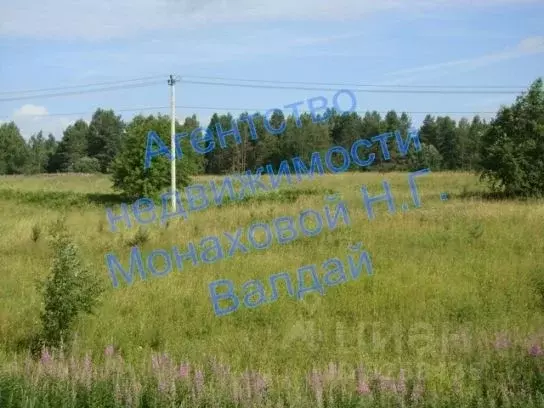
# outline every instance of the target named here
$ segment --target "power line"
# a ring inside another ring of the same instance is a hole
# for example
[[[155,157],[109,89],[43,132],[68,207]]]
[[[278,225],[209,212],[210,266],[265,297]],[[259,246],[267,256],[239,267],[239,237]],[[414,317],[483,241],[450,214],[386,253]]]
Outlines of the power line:
[[[126,85],[113,86],[104,88],[75,91],[58,93],[42,94],[27,96],[16,97],[6,98],[0,98],[0,102],[4,102],[13,101],[33,99],[40,98],[46,98],[62,96],[77,95],[107,91],[115,90],[130,89],[142,87],[147,87],[156,85],[160,84],[164,84],[164,81],[152,81],[152,82],[140,84]]]
[[[129,82],[133,82],[153,79],[157,79],[164,76],[155,75],[155,76],[142,77],[126,80],[119,80],[96,83],[87,84],[70,86],[66,86],[50,88],[45,88],[30,90],[12,91],[0,92],[0,95],[9,95],[23,93],[29,93],[44,92],[61,90],[82,88],[96,86],[101,86],[115,84],[119,84]]]
[[[483,86],[463,85],[450,85],[446,86],[436,85],[393,85],[371,84],[338,83],[313,82],[295,81],[268,80],[260,79],[230,78],[226,77],[191,76],[183,76],[184,79],[188,77],[193,78],[220,80],[250,82],[263,82],[274,83],[293,84],[316,85],[349,86],[347,87],[373,87],[396,88],[435,88],[472,89],[476,88],[489,89],[519,89],[521,92],[527,88],[524,86],[503,86],[487,85]]]
[[[413,94],[518,94],[521,92],[515,91],[477,91],[471,90],[471,91],[425,90],[403,90],[381,89],[350,89],[350,91],[357,93],[390,93]],[[321,91],[338,91],[338,88],[304,87],[295,87],[264,85],[240,84],[223,83],[217,82],[195,81],[191,81],[182,79],[182,84],[188,84],[211,85],[233,87],[259,88],[276,89],[289,89],[298,90]]]
[[[114,81],[82,85],[19,91],[0,92],[0,95],[9,95],[25,93],[31,93],[81,88],[97,86],[102,87],[97,89],[82,89],[74,91],[10,97],[0,98],[0,102],[16,101],[37,98],[46,98],[63,96],[78,95],[82,94],[142,87],[163,84],[162,80],[149,81],[139,84],[127,84],[133,82],[153,79],[161,77],[157,75],[120,81]],[[464,86],[406,85],[387,85],[365,84],[333,83],[317,83],[317,84],[355,87],[375,87],[418,88],[416,89],[349,89],[354,92],[367,93],[389,93],[412,94],[518,94],[524,90],[514,91],[507,91],[475,90],[476,87]],[[242,84],[219,82],[197,81],[182,79],[181,83],[215,86],[240,87],[250,88],[273,89],[285,89],[315,91],[339,91],[335,88],[323,87],[280,86],[274,85],[256,84],[256,82],[281,83],[288,84],[313,84],[309,82],[281,81],[246,79],[230,79],[237,81],[254,82],[255,84]],[[507,89],[512,87],[500,86],[482,86],[476,88],[500,88]],[[471,90],[449,90],[445,89],[437,90],[437,88],[465,88]],[[223,77],[199,77],[202,78],[214,78],[218,79]],[[436,89],[418,89],[423,87],[434,88]],[[116,84],[113,86],[102,86]]]
[[[246,108],[224,107],[212,107],[176,105],[176,109],[189,109],[200,110],[223,111],[260,112],[269,110],[271,108]],[[399,113],[414,114],[432,114],[436,115],[443,114],[443,115],[450,114],[496,114],[496,111],[399,111]],[[112,109],[116,112],[131,112],[168,109],[171,107],[169,106],[150,106],[148,107]],[[81,116],[93,114],[95,112],[88,111],[86,112],[58,113],[54,113],[43,115],[24,115],[27,117],[44,117],[67,116]],[[376,110],[370,110],[366,111],[356,111],[356,113],[363,113],[375,111]],[[384,114],[394,109],[391,109],[387,111],[376,111],[381,114]],[[9,116],[2,117],[9,119]]]

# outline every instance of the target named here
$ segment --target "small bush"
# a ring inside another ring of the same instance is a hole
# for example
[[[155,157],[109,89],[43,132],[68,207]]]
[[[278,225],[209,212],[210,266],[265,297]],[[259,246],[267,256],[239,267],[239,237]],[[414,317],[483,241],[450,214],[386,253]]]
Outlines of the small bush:
[[[78,249],[67,232],[63,221],[59,221],[53,226],[51,244],[54,251],[54,258],[50,274],[42,285],[43,289],[44,310],[41,314],[42,330],[42,341],[45,346],[56,347],[62,344],[67,344],[71,337],[71,331],[76,318],[82,313],[92,313],[92,309],[97,303],[97,299],[103,290],[99,282],[81,262]]]
[[[139,227],[138,230],[134,236],[128,240],[127,241],[127,245],[130,247],[138,246],[143,244],[147,242],[149,239],[149,231],[141,227]]]
[[[71,170],[77,173],[100,173],[100,163],[97,158],[83,157],[75,162]]]

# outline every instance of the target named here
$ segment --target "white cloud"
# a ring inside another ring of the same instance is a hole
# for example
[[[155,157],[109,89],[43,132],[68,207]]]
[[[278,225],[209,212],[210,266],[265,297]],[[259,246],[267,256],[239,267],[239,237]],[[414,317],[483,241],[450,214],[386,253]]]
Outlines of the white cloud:
[[[348,19],[356,19],[374,12],[388,10],[396,10],[416,13],[427,10],[434,10],[448,6],[455,7],[495,6],[506,3],[537,2],[541,0],[380,0],[337,0],[333,2],[329,0],[278,0],[274,2],[267,0],[230,0],[227,7],[227,0],[104,0],[97,2],[93,0],[42,0],[38,2],[34,0],[17,0],[17,2],[6,2],[2,8],[2,24],[0,24],[0,35],[54,38],[102,40],[118,37],[141,35],[146,32],[167,29],[181,30],[202,27],[213,30],[213,26],[220,23],[228,23],[276,21],[342,21]]]
[[[520,41],[515,47],[511,47],[499,52],[487,54],[482,56],[426,65],[418,67],[396,71],[388,74],[392,76],[400,76],[404,77],[396,81],[390,82],[390,84],[397,82],[405,82],[422,77],[418,74],[424,74],[428,79],[428,73],[434,71],[440,71],[438,76],[443,76],[447,75],[451,72],[450,68],[460,70],[467,71],[487,66],[503,61],[519,58],[525,56],[544,52],[544,37],[540,36],[526,38]],[[417,74],[409,78],[405,75]]]
[[[43,106],[34,105],[30,104],[25,104],[20,108],[15,111],[13,115],[15,118],[20,117],[37,117],[47,115],[48,113],[47,109]]]
[[[14,121],[20,130],[23,137],[28,138],[32,135],[42,130],[46,135],[52,132],[56,139],[60,139],[64,130],[70,125],[74,123],[74,119],[68,117],[62,116],[49,115],[47,108],[44,106],[30,104],[26,104],[15,110],[8,121],[4,121],[0,120],[0,124],[3,122]]]

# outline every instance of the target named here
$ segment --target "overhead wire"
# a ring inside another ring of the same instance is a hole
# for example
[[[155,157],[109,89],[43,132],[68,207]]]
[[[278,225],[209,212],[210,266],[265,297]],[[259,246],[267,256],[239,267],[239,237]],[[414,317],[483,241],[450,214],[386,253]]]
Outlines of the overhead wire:
[[[105,91],[118,90],[131,89],[135,88],[144,87],[154,86],[160,84],[164,84],[164,81],[155,81],[147,83],[128,85],[123,85],[107,87],[105,88],[66,92],[57,93],[49,94],[43,94],[6,98],[0,98],[0,102],[4,102],[13,101],[33,99],[42,98],[46,98],[62,96],[77,95],[89,93],[103,92]]]
[[[127,82],[132,82],[162,78],[166,77],[163,75],[153,75],[155,76],[150,76],[130,79],[126,80],[115,80],[97,83],[84,84],[80,85],[66,86],[28,90],[10,91],[6,91],[0,92],[0,95],[9,95],[23,93],[32,93],[53,91],[69,89],[73,89],[89,87],[94,86],[102,86],[114,84],[119,84]]]
[[[269,80],[259,79],[235,78],[223,77],[203,76],[183,75],[182,78],[194,78],[230,81],[253,82],[263,82],[274,83],[293,84],[316,85],[349,86],[350,87],[373,87],[396,88],[435,88],[472,89],[476,88],[487,89],[517,89],[521,91],[525,90],[527,86],[519,86],[485,85],[480,86],[470,85],[401,85],[393,84],[389,85],[385,84],[370,84],[338,83],[316,82],[294,81]]]
[[[412,90],[380,89],[348,89],[355,93],[384,93],[407,94],[519,94],[519,91],[482,91],[468,90],[464,91],[458,90],[428,90],[416,89]],[[196,81],[184,80],[182,77],[181,84],[190,84],[209,85],[233,87],[257,88],[278,89],[291,89],[298,90],[321,91],[338,91],[338,88],[312,87],[292,87],[272,85],[233,84],[227,83],[200,81]]]
[[[223,111],[259,112],[263,112],[268,110],[271,108],[248,108],[226,107],[189,106],[185,105],[176,105],[176,109],[189,109],[200,110]],[[445,114],[495,114],[495,111],[399,111],[399,113],[414,114]],[[89,111],[84,112],[58,113],[45,114],[25,115],[27,117],[44,117],[67,116],[81,116],[93,114],[95,112]],[[146,111],[166,109],[170,109],[170,106],[150,106],[146,107],[112,109],[116,112],[129,112]],[[391,109],[386,111],[378,111],[374,110],[362,111],[355,111],[359,114],[376,111],[382,115],[395,109]],[[3,116],[3,118],[9,118],[9,116]]]
[[[4,102],[42,98],[76,95],[108,91],[129,89],[164,84],[163,80],[157,80],[134,84],[128,84],[128,82],[142,81],[146,79],[155,78],[155,76],[151,77],[145,77],[121,81],[107,82],[92,84],[88,84],[77,86],[50,88],[44,88],[40,90],[13,91],[0,93],[4,95],[21,93],[42,92],[49,90],[73,89],[94,86],[101,86],[100,88],[94,89],[80,89],[75,91],[71,91],[54,93],[45,93],[32,95],[8,97],[0,98],[0,102]],[[421,89],[421,85],[416,89],[357,89],[353,88],[349,90],[355,93],[382,93],[405,94],[519,94],[521,91],[491,90],[476,90],[472,88],[467,90]],[[264,89],[285,89],[315,91],[338,91],[338,89],[327,87],[288,86],[257,84],[248,84],[202,81],[187,80],[180,76],[181,84],[192,84],[213,86],[236,87]],[[297,83],[292,81],[274,81],[277,83]],[[344,86],[353,85],[355,84],[338,83],[335,85]],[[362,84],[354,86],[377,86],[379,85]],[[112,83],[116,85],[103,87],[103,85],[108,85]],[[402,86],[405,87],[417,87],[415,86]],[[248,81],[258,81],[256,80],[245,80]]]

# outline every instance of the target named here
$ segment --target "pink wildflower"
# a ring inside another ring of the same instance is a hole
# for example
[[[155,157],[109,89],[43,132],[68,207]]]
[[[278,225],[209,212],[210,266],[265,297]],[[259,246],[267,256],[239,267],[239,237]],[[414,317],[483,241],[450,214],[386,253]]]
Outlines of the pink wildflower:
[[[195,374],[194,380],[197,393],[200,393],[204,385],[204,376],[202,372],[203,371],[197,370]]]
[[[398,381],[396,385],[397,391],[399,394],[403,394],[406,392],[405,377],[404,370],[402,369],[401,368]]]
[[[266,393],[267,388],[267,384],[266,381],[260,373],[254,372],[252,373],[251,374],[251,381],[252,389],[254,394],[260,397],[262,397],[264,393]]]
[[[51,355],[48,350],[47,348],[42,349],[42,350],[40,362],[43,364],[48,364],[52,359]]]
[[[182,363],[179,368],[179,370],[178,374],[180,378],[184,378],[188,377],[190,369],[189,364],[183,363]]]
[[[360,395],[366,395],[370,393],[371,392],[370,389],[369,385],[367,384],[365,380],[362,379],[358,381],[357,388],[357,393]]]
[[[358,367],[356,371],[356,374],[357,386],[356,390],[359,395],[366,395],[370,393],[371,391],[369,386],[365,379],[364,373],[362,367]]]
[[[110,357],[114,355],[114,349],[113,345],[108,345],[105,349],[104,354],[106,355],[104,356]]]
[[[544,351],[541,346],[537,344],[533,344],[529,350],[529,354],[534,357],[540,356],[544,355]]]

